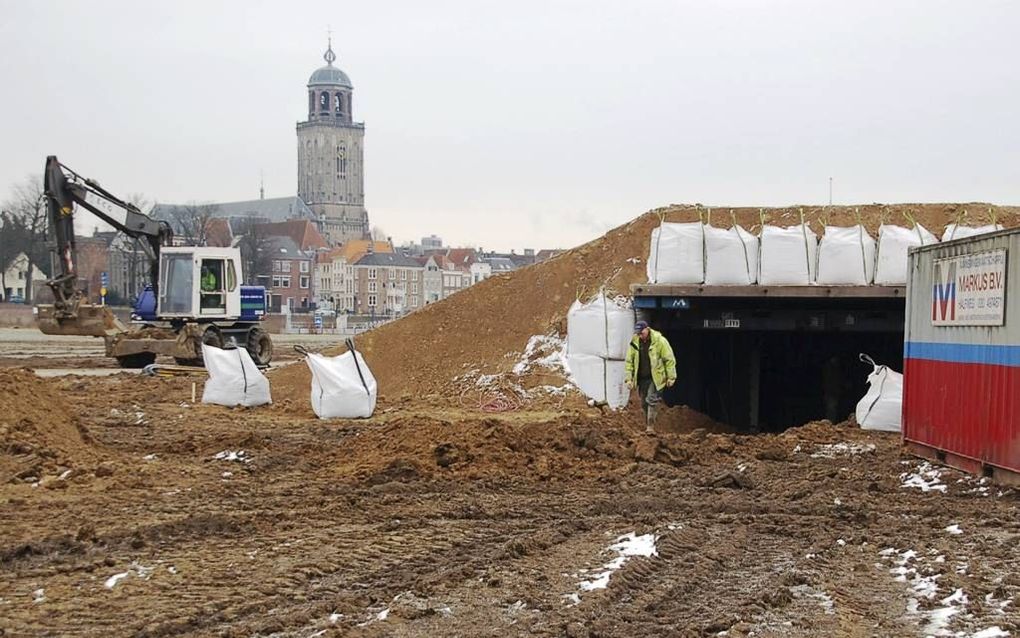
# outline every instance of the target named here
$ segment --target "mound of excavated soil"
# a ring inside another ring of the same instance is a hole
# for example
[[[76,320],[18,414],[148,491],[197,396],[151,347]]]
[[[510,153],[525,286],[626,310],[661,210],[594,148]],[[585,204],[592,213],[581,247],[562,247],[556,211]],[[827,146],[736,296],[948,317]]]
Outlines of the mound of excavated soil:
[[[640,430],[574,413],[540,419],[522,420],[483,418],[452,421],[416,415],[394,419],[379,426],[364,429],[354,438],[335,469],[344,478],[354,477],[378,484],[443,474],[472,479],[501,476],[540,479],[570,476],[597,476],[616,466],[636,461],[663,462],[678,465],[706,462],[718,452],[731,453],[734,446],[732,434],[709,434],[703,430],[662,440],[645,436]]]
[[[91,456],[76,419],[62,398],[62,394],[54,384],[25,369],[0,370],[0,485],[18,477],[37,476],[54,472],[60,467],[70,468],[77,462]]]
[[[760,227],[763,212],[767,223],[779,225],[797,224],[803,211],[804,217],[820,235],[823,225],[852,225],[859,219],[875,237],[881,223],[909,225],[912,218],[939,236],[947,223],[958,221],[974,225],[988,223],[992,217],[1007,227],[1020,226],[1020,208],[972,204],[921,204],[769,208],[717,208],[711,211],[697,205],[679,205],[651,211],[589,243],[573,249],[543,263],[492,278],[361,336],[357,342],[380,385],[380,395],[394,399],[432,395],[459,397],[465,390],[454,380],[472,370],[485,374],[506,373],[514,362],[513,353],[523,353],[531,336],[551,334],[564,335],[566,310],[579,295],[591,295],[604,285],[611,291],[627,295],[631,284],[644,283],[650,231],[661,221],[692,221],[700,218],[719,226],[728,226],[733,219],[753,232]],[[305,365],[295,365],[270,373],[276,409],[309,414],[308,397],[311,376]],[[339,346],[326,353],[337,353],[343,348]]]

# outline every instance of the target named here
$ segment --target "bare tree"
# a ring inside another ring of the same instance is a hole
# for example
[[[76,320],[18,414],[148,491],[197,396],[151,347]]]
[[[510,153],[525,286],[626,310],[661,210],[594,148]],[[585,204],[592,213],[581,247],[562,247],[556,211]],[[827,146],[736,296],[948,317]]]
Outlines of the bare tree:
[[[388,241],[389,238],[383,228],[377,225],[371,228],[371,239],[375,241]]]
[[[271,273],[270,239],[265,229],[262,218],[252,215],[248,216],[235,222],[235,245],[240,249],[244,272],[244,279],[246,284],[251,285],[257,284],[259,275],[266,275]]]
[[[22,240],[20,230],[14,221],[11,214],[3,209],[0,213],[0,294],[6,301],[6,271],[10,265],[20,253]]]
[[[26,303],[32,303],[34,290],[32,283],[35,269],[37,268],[48,275],[50,269],[46,241],[49,222],[46,205],[43,196],[43,181],[41,175],[32,175],[13,187],[10,198],[2,206],[7,215],[4,226],[4,234],[8,234],[8,223],[11,232],[15,233],[20,246],[19,253],[24,252],[29,258],[26,286]]]
[[[206,246],[208,242],[211,220],[218,216],[219,208],[216,204],[200,204],[192,202],[184,205],[174,207],[169,211],[170,221],[176,234],[182,236],[188,244],[196,246]]]

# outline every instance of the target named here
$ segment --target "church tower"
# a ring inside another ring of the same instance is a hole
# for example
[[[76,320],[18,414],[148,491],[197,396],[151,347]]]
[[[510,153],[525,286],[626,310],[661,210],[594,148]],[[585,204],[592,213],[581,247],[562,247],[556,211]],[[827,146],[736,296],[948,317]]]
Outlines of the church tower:
[[[330,40],[324,59],[327,64],[314,72],[308,80],[308,120],[297,124],[298,152],[298,195],[316,215],[320,231],[331,245],[337,245],[353,239],[369,239],[368,215],[364,205],[363,142],[364,124],[353,120],[352,85],[347,75],[333,64],[336,59]]]

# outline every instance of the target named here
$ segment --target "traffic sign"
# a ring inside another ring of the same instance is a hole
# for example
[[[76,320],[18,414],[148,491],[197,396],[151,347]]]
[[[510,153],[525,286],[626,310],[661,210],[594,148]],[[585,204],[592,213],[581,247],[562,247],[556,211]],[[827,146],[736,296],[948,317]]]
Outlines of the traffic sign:
[[[108,274],[106,271],[102,271],[101,274],[101,285],[105,288],[109,283],[109,279]]]

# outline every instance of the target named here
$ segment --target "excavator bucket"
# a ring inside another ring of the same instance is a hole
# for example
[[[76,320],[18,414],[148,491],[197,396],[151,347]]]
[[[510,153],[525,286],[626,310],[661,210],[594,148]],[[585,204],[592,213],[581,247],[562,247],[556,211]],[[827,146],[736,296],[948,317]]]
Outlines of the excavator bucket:
[[[73,335],[107,337],[126,331],[126,327],[117,318],[108,306],[99,306],[87,303],[79,303],[75,313],[58,312],[54,305],[37,305],[37,323],[41,332],[50,335]]]

